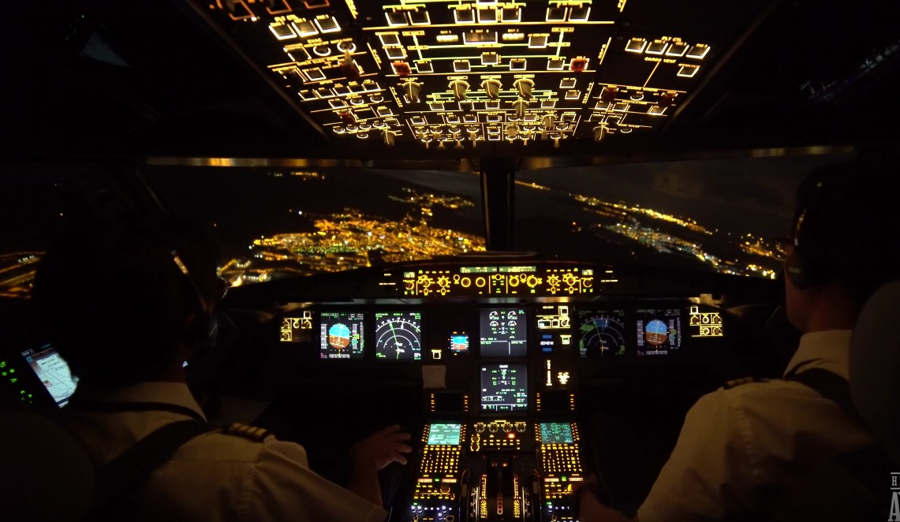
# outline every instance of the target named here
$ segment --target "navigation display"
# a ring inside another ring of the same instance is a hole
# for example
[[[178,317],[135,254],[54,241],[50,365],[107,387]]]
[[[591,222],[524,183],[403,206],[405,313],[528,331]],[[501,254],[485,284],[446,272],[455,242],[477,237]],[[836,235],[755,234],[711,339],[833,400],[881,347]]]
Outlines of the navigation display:
[[[527,381],[527,368],[525,364],[489,364],[481,367],[481,411],[486,412],[522,412],[527,411],[528,402]]]
[[[21,354],[58,406],[62,407],[66,405],[77,386],[77,378],[73,377],[67,364],[51,345],[47,344],[39,348],[24,350]]]
[[[321,312],[320,317],[320,359],[354,359],[363,357],[364,349],[364,314],[347,312]]]
[[[625,334],[625,311],[620,309],[580,309],[578,313],[579,353],[582,358],[601,358],[624,355],[626,349]]]
[[[421,360],[421,312],[376,312],[375,317],[376,332],[375,339],[376,358],[391,360]]]
[[[459,445],[461,426],[460,424],[431,424],[429,428],[429,434],[427,442],[427,445]]]
[[[540,423],[541,441],[544,444],[562,443],[569,444],[573,443],[573,436],[570,423]]]
[[[487,309],[481,310],[480,321],[480,344],[482,357],[525,357],[527,349],[527,328],[526,317],[524,309]]]
[[[636,314],[637,356],[645,356],[667,355],[679,349],[682,341],[681,314],[679,308],[664,308],[660,309],[637,309]]]

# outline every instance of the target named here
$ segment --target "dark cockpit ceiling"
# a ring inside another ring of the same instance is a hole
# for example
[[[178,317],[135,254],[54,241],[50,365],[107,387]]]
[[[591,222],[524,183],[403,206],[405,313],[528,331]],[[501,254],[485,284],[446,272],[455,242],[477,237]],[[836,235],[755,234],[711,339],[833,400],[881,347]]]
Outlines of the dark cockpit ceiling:
[[[98,2],[30,2],[14,7],[30,21],[6,32],[16,37],[13,70],[19,65],[5,129],[18,154],[60,155],[102,153],[223,156],[446,160],[492,155],[565,157],[582,163],[767,147],[857,144],[893,137],[898,105],[890,98],[898,76],[898,36],[892,25],[893,2],[824,3],[808,1],[698,2],[681,3],[648,1],[520,2],[513,8],[468,9],[446,3],[324,1],[316,2],[231,0],[159,2]],[[420,100],[409,100],[409,82]],[[379,92],[361,92],[377,83]],[[352,47],[350,64],[342,54]]]

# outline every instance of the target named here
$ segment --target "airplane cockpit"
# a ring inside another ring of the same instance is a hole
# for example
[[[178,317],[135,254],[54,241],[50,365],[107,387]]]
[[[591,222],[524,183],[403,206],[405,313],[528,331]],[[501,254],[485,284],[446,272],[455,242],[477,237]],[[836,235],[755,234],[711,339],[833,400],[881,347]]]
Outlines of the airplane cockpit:
[[[42,2],[14,8],[42,27],[21,38],[26,80],[11,82],[24,102],[10,104],[5,174],[2,206],[9,210],[0,247],[0,309],[7,320],[0,356],[0,405],[64,411],[80,382],[42,329],[30,296],[40,262],[73,202],[109,197],[133,201],[205,226],[220,243],[216,274],[229,288],[220,305],[227,315],[203,407],[211,423],[247,423],[304,446],[312,469],[336,483],[346,479],[346,449],[376,429],[395,424],[411,434],[413,450],[406,465],[393,464],[382,473],[390,522],[579,521],[579,493],[584,487],[621,512],[634,515],[675,445],[686,413],[700,397],[737,378],[779,378],[801,337],[784,313],[784,237],[791,230],[796,185],[811,171],[896,142],[894,90],[900,69],[900,46],[888,6],[756,1],[679,3],[642,0],[397,0],[393,3],[346,0],[182,0],[164,3],[140,2]],[[135,316],[133,336],[152,327]]]

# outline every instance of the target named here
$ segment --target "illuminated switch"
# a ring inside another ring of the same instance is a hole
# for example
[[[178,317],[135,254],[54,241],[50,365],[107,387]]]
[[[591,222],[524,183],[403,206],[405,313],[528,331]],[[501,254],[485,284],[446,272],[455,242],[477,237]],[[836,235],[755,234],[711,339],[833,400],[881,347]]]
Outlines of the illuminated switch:
[[[469,72],[471,68],[469,60],[463,59],[458,60],[453,60],[453,66],[454,72]]]
[[[548,35],[544,34],[533,34],[529,36],[529,42],[528,44],[529,48],[546,48],[548,41]]]
[[[313,91],[307,90],[302,90],[298,92],[298,93],[301,99],[305,101],[309,101],[317,99]]]
[[[391,116],[393,115],[391,111],[390,107],[384,106],[379,106],[376,111],[379,116],[384,117]]]
[[[463,121],[468,124],[470,124],[477,123],[477,115],[473,113],[468,113],[463,115]]]
[[[409,15],[412,25],[426,25],[430,24],[430,17],[428,12],[425,7],[420,7],[414,10],[409,11]]]
[[[579,22],[588,21],[591,9],[590,4],[586,5],[582,5],[573,7],[570,8],[569,21],[577,21]]]
[[[407,77],[411,74],[411,70],[409,65],[404,61],[392,61],[392,67],[394,71],[398,76],[403,77]],[[410,99],[414,99],[411,96]]]
[[[325,57],[331,55],[332,49],[328,45],[323,44],[314,46],[312,49],[314,54],[320,57]]]
[[[588,59],[583,57],[578,57],[571,60],[570,66],[570,70],[574,72],[583,72],[587,67],[588,63]]]
[[[705,58],[711,48],[705,44],[695,44],[689,48],[686,54],[687,58],[697,59],[701,59]]]
[[[576,79],[574,78],[564,78],[560,81],[559,88],[562,89],[571,89],[575,87],[576,83]]]
[[[431,349],[431,353],[433,361],[434,360],[440,360],[442,355],[442,350],[440,349]]]
[[[406,57],[405,49],[401,46],[385,46],[384,49],[388,59],[393,60],[400,60]]]
[[[613,111],[622,112],[628,111],[629,105],[627,102],[618,102],[620,103],[616,103],[613,107]]]
[[[340,27],[336,19],[329,15],[323,15],[315,19],[315,23],[321,33],[329,33],[340,32]]]
[[[483,66],[494,65],[498,65],[500,61],[499,54],[495,52],[486,52],[481,54],[481,62]]]
[[[478,15],[479,23],[493,23],[497,22],[497,10],[493,8],[478,8]]]
[[[566,61],[562,58],[556,57],[548,58],[547,63],[547,70],[563,70]]]
[[[521,8],[517,7],[512,8],[504,8],[501,10],[502,22],[517,22],[521,21]]]
[[[433,73],[433,63],[429,60],[418,60],[416,63],[416,68],[419,73]]]
[[[560,22],[565,21],[566,17],[566,8],[562,7],[548,7],[546,13],[546,22]]]
[[[464,41],[465,45],[475,45],[498,44],[498,33],[495,31],[471,30],[473,31],[467,31],[463,33]]]
[[[678,78],[679,77],[693,78],[698,72],[700,67],[698,65],[686,64],[681,64],[677,73]]]
[[[653,115],[663,115],[666,109],[657,105],[654,105],[649,108],[648,113],[648,114]]]
[[[329,104],[332,109],[337,109],[346,107],[346,104],[343,99],[339,98],[333,98],[329,100]]]
[[[642,38],[631,38],[626,45],[625,51],[635,53],[643,53],[647,45],[647,41]]]
[[[667,57],[680,57],[684,56],[687,50],[688,46],[683,43],[673,43],[665,53]]]
[[[652,55],[662,55],[669,45],[668,42],[663,41],[659,40],[655,40],[646,47],[645,54]]]
[[[381,42],[382,46],[399,46],[400,44],[398,33],[379,33],[378,37]]]
[[[453,10],[455,22],[458,24],[462,23],[464,24],[475,23],[475,13],[473,9],[469,8],[458,8]]]
[[[407,25],[407,18],[404,11],[401,10],[397,11],[391,10],[385,12],[386,19],[388,26],[403,26]]]
[[[525,34],[514,30],[510,30],[502,35],[502,40],[505,42],[521,42],[525,40]]]
[[[311,82],[312,81],[321,81],[326,79],[326,76],[323,71],[319,68],[311,68],[313,69],[308,69],[304,71]]]
[[[380,94],[376,93],[369,96],[369,102],[374,104],[378,104],[383,102],[384,101],[384,97]]]
[[[574,90],[568,90],[565,94],[565,99],[570,101],[574,100],[578,100],[580,97],[580,90],[576,90],[572,89]]]
[[[511,71],[523,71],[527,69],[527,62],[525,58],[514,58],[509,60],[509,67]]]
[[[292,39],[297,37],[297,33],[291,25],[278,24],[270,24],[269,28],[272,33],[279,41],[288,39]]]
[[[444,109],[444,103],[442,102],[430,102],[428,103],[430,110],[435,111],[443,111]]]
[[[314,24],[304,19],[302,19],[292,22],[292,24],[296,32],[299,36],[304,38],[316,35],[319,33]]]
[[[670,106],[674,104],[675,96],[676,98],[676,93],[668,92],[664,92],[666,93],[661,94],[659,98],[658,105],[659,105],[665,108]]]

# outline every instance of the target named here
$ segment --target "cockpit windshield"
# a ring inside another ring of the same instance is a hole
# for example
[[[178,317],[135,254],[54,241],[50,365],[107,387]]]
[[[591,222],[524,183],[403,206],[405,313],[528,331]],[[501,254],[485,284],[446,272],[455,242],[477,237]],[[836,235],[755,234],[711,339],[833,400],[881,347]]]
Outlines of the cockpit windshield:
[[[221,246],[220,275],[235,286],[286,278],[483,252],[487,249],[480,177],[471,170],[426,170],[332,167],[243,167],[147,166],[143,171],[146,182],[180,218],[213,226]],[[781,256],[775,239],[785,235],[793,199],[792,187],[813,168],[845,159],[841,153],[798,156],[779,155],[779,151],[760,151],[757,157],[663,161],[551,168],[529,165],[517,173],[514,190],[513,249],[545,256],[658,266],[664,265],[750,277],[776,278]],[[0,287],[6,296],[27,297],[37,263],[63,213],[63,194],[84,178],[43,166],[39,174],[27,168],[21,178],[13,176],[5,207],[13,213],[2,254]]]

